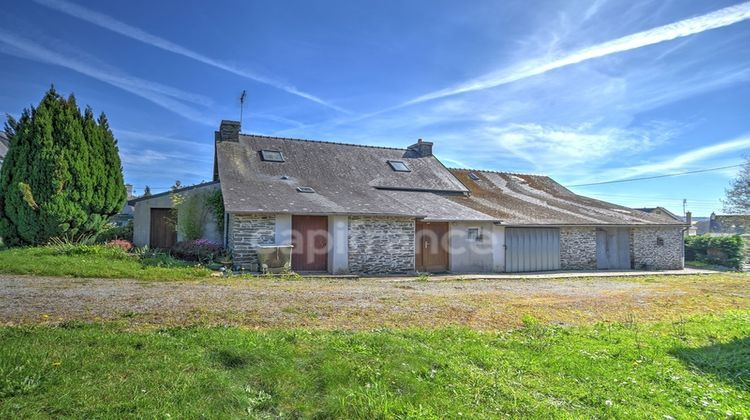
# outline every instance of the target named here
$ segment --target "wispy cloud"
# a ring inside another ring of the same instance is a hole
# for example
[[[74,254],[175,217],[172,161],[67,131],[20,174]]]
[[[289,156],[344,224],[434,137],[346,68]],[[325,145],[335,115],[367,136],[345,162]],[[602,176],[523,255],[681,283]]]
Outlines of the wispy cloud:
[[[208,139],[202,142],[153,133],[129,130],[117,128],[112,129],[120,144],[128,147],[157,146],[164,146],[171,147],[175,145],[189,146],[191,148],[202,148],[207,150],[213,147],[213,142]]]
[[[731,154],[735,161],[739,159],[738,152],[750,149],[750,135],[746,135],[737,138],[712,145],[695,149],[658,161],[621,168],[608,169],[597,174],[595,178],[588,179],[607,180],[613,180],[626,179],[644,175],[668,173],[681,170],[690,169],[695,169],[697,164],[704,164],[713,159]],[[727,166],[733,162],[725,163]]]
[[[127,37],[163,50],[171,52],[248,79],[268,85],[343,113],[349,112],[316,96],[298,89],[294,86],[275,79],[252,72],[207,56],[131,25],[125,23],[105,14],[91,10],[73,3],[62,0],[33,0],[37,3]]]
[[[182,102],[188,102],[209,107],[213,103],[209,98],[125,74],[118,70],[100,63],[77,52],[69,51],[62,53],[57,48],[54,50],[35,42],[0,29],[0,50],[8,54],[48,64],[61,66],[119,88],[145,99],[163,108],[194,121],[211,126],[215,125],[215,120],[209,118],[202,112]]]
[[[618,128],[609,126],[599,127],[592,123],[588,123],[575,126],[563,126],[533,123],[511,124],[496,127],[488,126],[481,129],[480,137],[488,140],[491,146],[500,146],[508,153],[527,162],[541,172],[558,171],[565,169],[572,169],[585,164],[588,168],[604,165],[615,156],[633,155],[647,151],[666,142],[674,136],[676,130],[669,124],[652,124],[648,127]]]
[[[582,49],[554,59],[541,59],[528,61],[508,69],[503,69],[460,84],[452,87],[435,91],[410,100],[388,110],[392,110],[432,100],[469,92],[487,89],[524,79],[577,63],[668,41],[731,25],[745,20],[750,19],[750,1],[718,10],[710,13],[676,22],[626,36]]]
[[[586,10],[584,14],[584,20],[588,20],[598,13],[601,8],[606,1],[607,0],[594,0],[591,4]]]

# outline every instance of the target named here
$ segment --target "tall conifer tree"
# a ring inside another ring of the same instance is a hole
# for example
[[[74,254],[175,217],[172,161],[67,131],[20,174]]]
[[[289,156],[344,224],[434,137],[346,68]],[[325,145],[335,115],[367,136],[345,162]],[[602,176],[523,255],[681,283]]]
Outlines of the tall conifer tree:
[[[98,233],[104,226],[109,217],[117,213],[124,204],[126,197],[121,165],[116,141],[103,114],[96,120],[90,107],[82,114],[73,95],[66,99],[59,95],[53,87],[49,90],[36,108],[25,109],[18,120],[9,117],[6,126],[10,146],[0,173],[0,235],[8,245],[42,244],[54,237],[78,238]]]

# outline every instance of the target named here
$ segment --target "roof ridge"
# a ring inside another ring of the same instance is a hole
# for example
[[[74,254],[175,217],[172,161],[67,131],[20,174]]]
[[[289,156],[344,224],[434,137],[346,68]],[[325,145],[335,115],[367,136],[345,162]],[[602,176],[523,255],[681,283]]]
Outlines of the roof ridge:
[[[320,140],[316,140],[296,138],[286,137],[272,136],[257,134],[240,133],[241,136],[256,137],[270,139],[288,140],[295,141],[328,144],[357,147],[377,149],[396,150],[402,151],[406,151],[406,148],[402,148],[383,146],[364,145],[360,144],[349,143],[329,141]]]
[[[549,175],[542,174],[536,173],[524,173],[520,172],[502,171],[495,170],[479,169],[463,168],[459,168],[449,167],[448,170],[466,171],[471,172],[478,172],[491,173],[500,174],[517,175],[532,176],[549,177]]]

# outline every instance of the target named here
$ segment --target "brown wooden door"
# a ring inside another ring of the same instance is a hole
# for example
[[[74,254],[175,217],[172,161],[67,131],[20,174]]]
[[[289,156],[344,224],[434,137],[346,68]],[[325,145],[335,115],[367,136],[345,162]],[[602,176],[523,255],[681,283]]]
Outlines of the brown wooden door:
[[[328,218],[325,216],[292,216],[292,269],[296,271],[327,271],[328,249]]]
[[[448,271],[449,267],[448,238],[449,224],[442,222],[418,222],[416,224],[416,270],[422,272],[431,272],[435,273]]]
[[[176,228],[172,220],[171,215],[172,209],[166,208],[151,208],[150,213],[150,240],[149,246],[152,248],[161,248],[165,249],[170,248],[176,243],[177,237]]]

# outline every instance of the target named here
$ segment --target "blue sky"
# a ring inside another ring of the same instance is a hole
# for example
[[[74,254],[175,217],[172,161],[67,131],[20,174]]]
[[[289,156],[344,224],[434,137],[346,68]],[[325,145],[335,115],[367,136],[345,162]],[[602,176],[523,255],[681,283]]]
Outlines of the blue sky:
[[[733,1],[544,1],[529,7],[527,1],[331,1],[97,2],[37,0],[5,3],[0,16],[0,112],[17,116],[24,107],[37,103],[52,82],[63,94],[74,92],[80,102],[106,112],[119,142],[126,178],[140,194],[146,184],[161,192],[179,179],[186,185],[211,178],[213,134],[221,119],[239,119],[239,92],[248,91],[242,132],[388,146],[405,147],[420,137],[435,142],[435,154],[448,166],[548,174],[566,186],[737,165],[750,150],[750,4]],[[664,206],[681,214],[683,197],[696,216],[721,210],[720,198],[737,167],[698,174],[634,182],[572,188],[575,192],[630,206]]]

